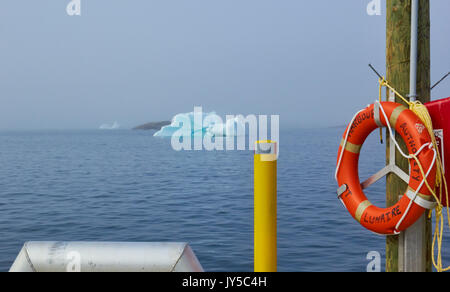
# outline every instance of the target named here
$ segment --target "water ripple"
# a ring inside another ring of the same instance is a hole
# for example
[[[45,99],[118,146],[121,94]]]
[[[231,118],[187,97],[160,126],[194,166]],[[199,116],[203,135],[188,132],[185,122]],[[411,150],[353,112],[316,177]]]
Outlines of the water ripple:
[[[24,242],[32,240],[153,241],[186,241],[190,243],[207,271],[251,271],[253,267],[253,158],[251,152],[175,152],[170,147],[170,140],[152,138],[151,133],[128,131],[105,132],[97,131],[80,131],[76,132],[16,132],[0,133],[0,186],[0,271],[7,271]],[[365,271],[367,252],[374,250],[384,254],[385,239],[366,231],[354,221],[336,198],[336,184],[333,179],[337,150],[343,129],[285,131],[281,133],[282,142],[279,162],[278,193],[279,271]],[[384,146],[378,146],[376,136],[368,142],[363,151],[361,176],[366,177],[383,166]],[[384,184],[376,185],[369,194],[374,203],[384,203]],[[448,252],[443,259],[450,260]]]

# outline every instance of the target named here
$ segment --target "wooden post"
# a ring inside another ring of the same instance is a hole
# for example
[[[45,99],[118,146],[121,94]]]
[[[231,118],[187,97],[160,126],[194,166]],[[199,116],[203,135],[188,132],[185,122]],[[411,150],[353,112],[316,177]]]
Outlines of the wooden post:
[[[410,64],[411,22],[411,0],[387,0],[386,49],[387,79],[390,84],[399,91],[402,95],[407,96],[409,92]],[[419,22],[417,90],[418,100],[424,103],[430,100],[430,29],[429,0],[420,0],[419,9]],[[386,272],[394,272],[410,270],[404,266],[404,261],[405,239],[399,240],[399,236],[388,236],[386,242]],[[420,254],[423,263],[422,271],[432,271],[431,254],[431,220],[424,216],[421,220],[423,221],[422,227],[416,228],[415,235],[419,235],[422,242],[422,250]],[[405,183],[394,174],[387,175],[387,188],[386,197],[387,205],[391,206],[398,202],[399,196],[403,195],[407,187]],[[396,162],[398,166],[408,173],[409,169],[408,161],[398,154],[396,156]],[[395,137],[405,152],[406,147],[401,138]],[[389,152],[390,140],[387,139],[388,143],[387,148],[387,158],[389,161]],[[397,98],[395,101],[401,103],[401,100]],[[399,247],[402,253],[403,254],[399,254]]]

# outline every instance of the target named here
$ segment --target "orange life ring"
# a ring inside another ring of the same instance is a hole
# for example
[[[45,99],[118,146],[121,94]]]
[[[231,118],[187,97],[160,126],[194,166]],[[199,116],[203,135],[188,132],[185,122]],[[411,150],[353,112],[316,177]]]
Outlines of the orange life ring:
[[[358,166],[360,151],[364,142],[371,132],[378,128],[387,126],[386,115],[392,128],[402,137],[406,144],[409,154],[416,154],[425,172],[428,170],[427,182],[434,189],[435,185],[436,169],[434,162],[436,154],[431,147],[424,147],[431,144],[431,138],[422,121],[410,110],[401,104],[390,102],[382,102],[377,104],[373,104],[358,113],[346,130],[338,152],[338,168],[335,173],[340,189],[338,196],[351,215],[364,227],[376,233],[386,235],[397,234],[406,229],[416,222],[424,212],[428,203],[432,204],[433,198],[424,182],[424,178],[415,159],[410,159],[410,175],[408,189],[396,205],[386,208],[380,208],[371,204],[364,193],[359,179]],[[380,115],[380,106],[383,111]],[[345,148],[343,154],[342,151],[345,143]]]

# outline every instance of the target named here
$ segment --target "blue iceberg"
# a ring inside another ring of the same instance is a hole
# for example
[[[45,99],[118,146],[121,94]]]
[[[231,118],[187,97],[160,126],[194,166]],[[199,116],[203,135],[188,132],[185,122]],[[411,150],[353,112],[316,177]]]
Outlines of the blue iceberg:
[[[196,111],[192,112],[178,114],[174,116],[170,125],[163,127],[153,135],[157,137],[171,137],[175,135],[181,137],[205,136],[206,135],[214,137],[236,136],[242,132],[244,136],[245,124],[237,117],[228,120],[224,123],[221,117],[214,112],[204,113],[200,111]]]

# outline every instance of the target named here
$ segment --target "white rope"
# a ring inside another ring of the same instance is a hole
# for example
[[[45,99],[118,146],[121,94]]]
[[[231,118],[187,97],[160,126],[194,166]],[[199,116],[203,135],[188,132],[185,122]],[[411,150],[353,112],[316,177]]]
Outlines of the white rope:
[[[337,178],[340,168],[345,150],[345,148],[348,142],[348,137],[351,129],[355,120],[359,114],[365,110],[366,109],[363,109],[356,113],[354,117],[352,119],[348,130],[346,134],[340,155],[335,173],[335,178],[337,182]],[[414,157],[413,156],[404,154],[400,147],[395,139],[393,139],[393,133],[388,119],[383,107],[382,107],[381,103],[377,100],[378,101],[374,101],[379,104],[387,125],[390,133],[390,137],[391,139],[395,144],[401,155],[407,159],[411,159]],[[427,143],[422,146],[414,155],[415,156],[417,156],[424,148],[429,146],[429,145],[433,143]]]
[[[413,155],[406,155],[402,150],[394,137],[391,126],[386,114],[382,105],[379,101],[377,101],[375,102],[380,104],[380,109],[386,121],[387,126],[390,134],[390,140],[392,140],[394,142],[397,149],[404,158],[408,159],[412,159],[415,157],[413,156],[418,156],[422,150],[426,147],[432,147],[432,143],[430,142],[425,144]]]
[[[421,183],[415,192],[414,195],[413,199],[411,199],[406,210],[405,211],[402,217],[398,222],[395,228],[394,232],[397,234],[399,234],[399,232],[397,232],[398,229],[402,223],[404,219],[405,219],[417,197],[420,190],[423,186],[428,177],[436,162],[437,154],[435,150],[432,146],[432,143],[431,146],[429,149],[432,149],[434,153],[433,161],[429,169]]]
[[[417,156],[427,147],[433,150],[434,154],[433,160],[428,171],[417,189],[414,194],[414,198],[409,202],[408,206],[403,215],[396,225],[394,232],[395,234],[399,234],[398,229],[408,214],[414,202],[417,197],[419,192],[422,188],[426,181],[434,166],[436,162],[437,154],[431,142],[425,144],[413,155],[405,155],[394,137],[391,126],[388,119],[386,114],[382,105],[379,101],[375,101],[380,104],[380,109],[386,121],[387,126],[390,134],[390,140],[395,143],[396,148],[401,154],[404,158],[408,159],[412,159]]]
[[[402,150],[394,137],[394,133],[393,132],[388,118],[380,101],[374,101],[380,105],[380,109],[385,119],[390,135],[390,140],[394,143],[396,148],[403,157],[409,160],[414,158],[418,156],[426,147],[433,150],[434,154],[433,161],[428,171],[422,181],[419,187],[415,192],[414,197],[409,203],[407,208],[402,217],[397,224],[394,231],[395,234],[399,234],[398,229],[406,217],[419,193],[425,183],[435,164],[437,158],[437,154],[433,146],[432,142],[424,144],[415,154],[411,155],[406,155]],[[338,180],[337,177],[339,172],[346,146],[348,142],[348,137],[351,129],[355,120],[359,114],[365,110],[365,108],[355,114],[351,122],[345,137],[344,141],[338,162],[335,174],[335,179]]]

